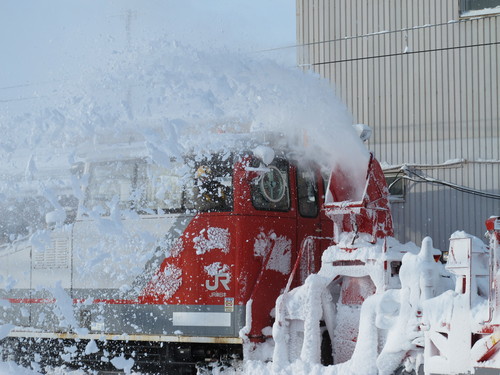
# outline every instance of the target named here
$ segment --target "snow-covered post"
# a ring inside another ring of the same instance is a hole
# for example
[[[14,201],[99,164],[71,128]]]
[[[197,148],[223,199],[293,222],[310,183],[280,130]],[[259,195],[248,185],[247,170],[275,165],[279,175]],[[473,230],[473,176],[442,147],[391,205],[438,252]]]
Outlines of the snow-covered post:
[[[278,372],[289,364],[288,342],[290,338],[288,323],[286,320],[286,301],[287,293],[279,296],[277,300],[275,314],[276,312],[275,320],[272,333],[275,344],[273,354],[273,368],[275,372]]]
[[[388,333],[386,343],[377,360],[377,364],[380,374],[389,374],[396,370],[408,351],[414,348],[414,343],[422,334],[418,328],[423,309],[423,302],[435,296],[437,293],[436,289],[439,285],[440,267],[436,262],[434,258],[434,250],[432,240],[429,236],[423,239],[420,251],[417,255],[410,253],[406,253],[403,257],[400,271],[401,289],[399,293],[399,313],[395,323]]]
[[[250,332],[252,323],[252,306],[253,300],[249,299],[246,304],[245,313],[245,326],[239,330],[239,336],[243,342],[243,354],[244,358],[249,358],[252,346],[248,337],[248,333]]]
[[[438,286],[439,282],[440,273],[436,266],[436,262],[434,258],[434,251],[432,240],[430,237],[425,237],[422,242],[421,252],[417,255],[421,264],[420,287],[420,296],[421,302],[436,296],[436,287]]]
[[[434,250],[432,240],[429,236],[423,239],[420,252],[416,255],[411,253],[406,253],[403,257],[400,271],[401,289],[399,292],[399,314],[394,324],[388,332],[386,342],[381,352],[376,361],[379,375],[392,374],[404,359],[408,351],[414,349],[414,343],[422,334],[418,328],[423,309],[423,302],[431,298],[435,297],[440,275],[440,267],[436,262],[434,258]]]
[[[432,239],[429,237],[423,238],[421,249],[418,255],[407,253],[403,256],[400,272],[400,277],[402,290],[408,288],[409,292],[409,300],[414,316],[420,315],[422,311],[421,302],[433,297],[436,295],[436,288],[439,284],[440,270],[434,259]]]
[[[361,308],[358,338],[351,360],[350,359],[352,373],[363,375],[377,374],[376,362],[378,354],[378,348],[379,344],[378,339],[378,330],[376,325],[377,311],[382,295],[383,294],[376,294],[367,298],[363,303]]]
[[[448,306],[449,316],[444,327],[442,323],[434,321],[425,335],[425,370],[426,374],[432,373],[453,374],[466,373],[473,370],[471,363],[471,275],[472,241],[470,237],[464,238],[451,238],[450,243],[447,270],[456,275],[455,293],[450,292],[448,302],[452,306]],[[438,315],[445,316],[444,309]],[[433,303],[438,304],[439,300]]]
[[[326,285],[326,279],[316,274],[312,274],[306,280],[305,285],[307,289],[307,294],[304,327],[304,339],[300,357],[302,361],[306,362],[317,363],[321,363],[321,336],[320,321],[322,317],[322,308],[321,304],[323,291]]]

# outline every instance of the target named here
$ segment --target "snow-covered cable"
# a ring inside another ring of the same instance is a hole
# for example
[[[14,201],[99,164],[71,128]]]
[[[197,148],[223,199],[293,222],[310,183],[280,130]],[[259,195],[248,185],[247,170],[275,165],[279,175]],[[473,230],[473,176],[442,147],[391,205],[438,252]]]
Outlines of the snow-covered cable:
[[[326,43],[330,43],[347,40],[354,39],[364,38],[372,36],[390,34],[402,32],[407,32],[412,30],[429,28],[461,23],[468,22],[481,18],[492,17],[496,17],[500,16],[500,14],[490,14],[480,17],[469,18],[457,20],[452,20],[445,22],[433,24],[418,25],[416,26],[398,29],[396,30],[385,30],[357,35],[347,36],[339,38],[332,39],[306,43],[273,48],[255,51],[256,53],[265,52],[269,52],[278,50],[317,45]]]
[[[421,175],[410,169],[406,168],[402,171],[406,174],[400,178],[408,180],[419,183],[425,182],[449,187],[456,190],[461,192],[478,196],[491,199],[500,199],[500,194],[489,193],[484,191],[479,190],[460,185],[446,181],[434,178]],[[395,183],[393,182],[390,186],[391,186]],[[410,177],[415,176],[416,178]]]

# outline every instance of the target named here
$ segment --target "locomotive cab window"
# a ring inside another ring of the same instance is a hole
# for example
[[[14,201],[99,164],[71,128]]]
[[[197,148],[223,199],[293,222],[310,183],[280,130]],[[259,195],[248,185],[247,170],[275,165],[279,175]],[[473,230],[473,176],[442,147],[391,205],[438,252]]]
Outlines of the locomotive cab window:
[[[166,168],[150,163],[143,159],[133,159],[135,160],[98,162],[90,165],[90,173],[85,202],[85,207],[96,210],[103,215],[109,215],[110,211],[115,207],[121,210],[131,210],[141,214],[150,214],[180,210],[182,206],[182,192],[181,177],[177,172],[181,163],[172,162],[171,168]]]
[[[144,159],[98,162],[91,164],[89,179],[84,206],[103,215],[109,215],[112,209],[129,210],[142,215],[181,212],[192,210],[203,212],[212,211],[228,211],[232,209],[232,158],[223,160],[219,157],[201,159],[196,162],[192,160],[179,160],[171,159],[168,167],[156,164]]]
[[[186,208],[202,212],[220,212],[231,211],[233,207],[233,188],[232,184],[233,164],[233,157],[216,154],[215,155],[197,160],[188,160],[187,162],[191,169],[192,178],[187,179],[186,196]]]
[[[289,188],[289,163],[284,159],[276,158],[274,162],[265,168],[265,170],[253,181],[251,186],[252,196],[252,203],[255,208],[259,210],[280,211],[288,211],[290,207]]]
[[[87,193],[85,201],[85,206],[90,209],[96,209],[100,214],[109,215],[111,208],[116,207],[122,210],[130,209],[134,195],[137,199],[138,195],[134,185],[137,180],[138,161],[128,160],[126,161],[112,161],[95,163],[91,165],[90,170],[89,183],[87,187]]]
[[[316,175],[312,168],[304,166],[298,166],[297,171],[297,181],[298,203],[299,212],[301,216],[308,217],[316,217],[319,211],[318,194],[318,189]]]

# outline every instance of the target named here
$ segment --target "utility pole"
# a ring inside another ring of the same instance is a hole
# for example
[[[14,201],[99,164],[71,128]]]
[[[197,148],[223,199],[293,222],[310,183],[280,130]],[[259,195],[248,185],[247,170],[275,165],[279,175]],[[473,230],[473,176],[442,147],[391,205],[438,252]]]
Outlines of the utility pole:
[[[126,41],[127,45],[126,48],[130,49],[132,44],[132,24],[133,20],[137,17],[137,11],[133,11],[132,9],[129,9],[124,16],[125,20],[125,25]],[[132,93],[132,88],[129,83],[127,87],[126,94],[125,105],[124,105],[128,118],[132,121],[134,114],[133,116]]]
[[[125,15],[125,28],[126,34],[127,46],[129,47],[131,46],[132,34],[132,22],[137,16],[137,12],[130,9],[129,9]]]

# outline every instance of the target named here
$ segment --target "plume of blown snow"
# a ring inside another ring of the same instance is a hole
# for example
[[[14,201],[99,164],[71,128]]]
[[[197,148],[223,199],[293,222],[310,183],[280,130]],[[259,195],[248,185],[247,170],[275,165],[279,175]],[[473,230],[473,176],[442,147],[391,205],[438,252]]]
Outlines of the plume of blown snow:
[[[234,133],[271,131],[284,133],[294,146],[298,154],[317,161],[327,170],[339,165],[362,189],[369,155],[352,126],[353,120],[345,105],[337,98],[332,87],[318,76],[295,68],[285,67],[274,61],[255,58],[221,49],[214,51],[196,49],[178,42],[160,40],[119,54],[104,67],[92,70],[83,83],[65,88],[66,100],[49,104],[38,112],[10,118],[2,117],[2,127],[5,131],[0,150],[4,173],[36,162],[37,170],[31,170],[30,179],[34,179],[48,169],[68,167],[83,144],[96,151],[102,143],[119,143],[144,142],[152,157],[165,160],[191,149],[203,148],[204,144],[221,142],[221,133]],[[13,184],[9,181],[2,189],[12,188]]]

